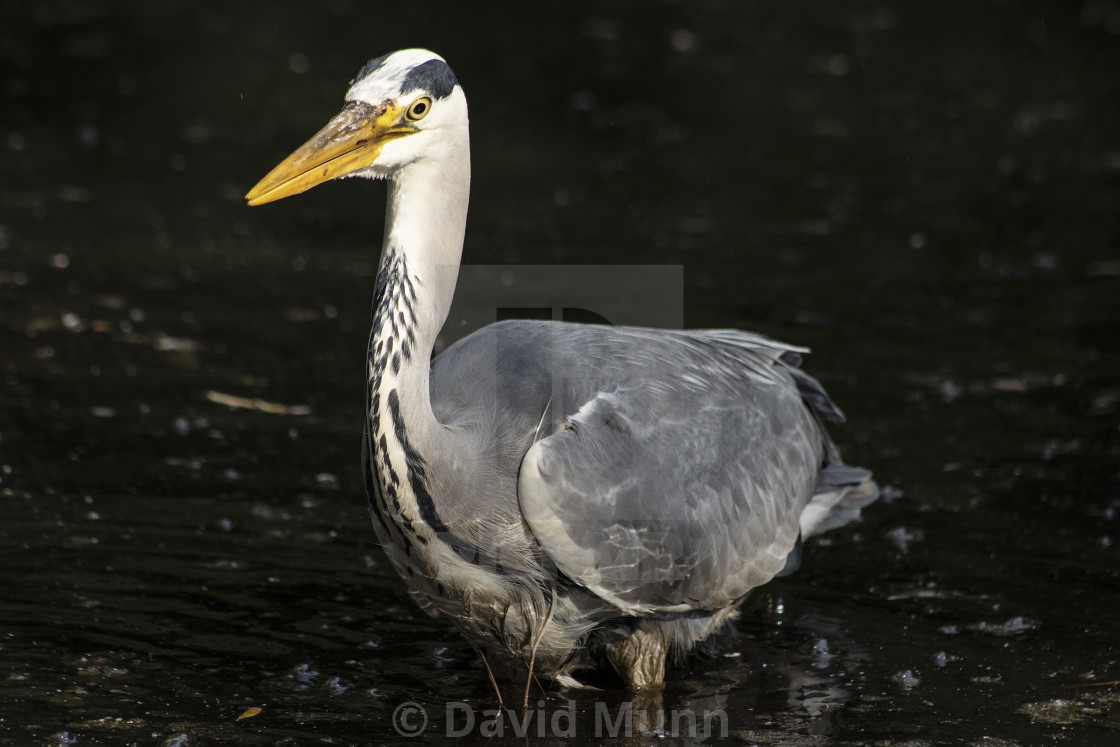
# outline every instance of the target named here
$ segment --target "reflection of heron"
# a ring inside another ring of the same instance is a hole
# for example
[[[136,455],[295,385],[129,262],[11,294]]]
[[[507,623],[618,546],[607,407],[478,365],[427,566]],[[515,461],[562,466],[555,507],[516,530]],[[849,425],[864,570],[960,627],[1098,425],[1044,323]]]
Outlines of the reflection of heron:
[[[248,192],[251,206],[296,194],[330,179],[351,175],[391,180],[369,351],[364,460],[375,530],[394,565],[426,611],[450,615],[471,642],[503,664],[559,677],[607,660],[631,686],[659,686],[664,680],[666,654],[686,652],[727,622],[747,592],[797,564],[802,537],[849,519],[878,492],[867,471],[843,465],[819,421],[841,417],[816,381],[797,369],[798,349],[738,331],[672,331],[521,321],[493,324],[460,341],[432,361],[431,351],[452,299],[463,242],[470,178],[467,103],[448,65],[431,51],[405,50],[373,60],[358,73],[341,114]]]

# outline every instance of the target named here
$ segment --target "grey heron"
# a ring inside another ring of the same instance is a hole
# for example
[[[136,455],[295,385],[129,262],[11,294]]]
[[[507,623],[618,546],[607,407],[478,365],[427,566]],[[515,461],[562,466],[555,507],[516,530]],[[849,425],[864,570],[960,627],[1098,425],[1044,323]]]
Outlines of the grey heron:
[[[747,593],[797,564],[802,538],[852,519],[878,492],[869,472],[843,463],[822,422],[843,418],[816,380],[799,370],[801,348],[732,330],[683,331],[510,320],[486,326],[432,357],[435,340],[448,314],[462,253],[470,179],[468,111],[464,92],[444,59],[428,50],[397,51],[368,62],[351,83],[342,112],[260,181],[245,197],[254,206],[300,193],[330,179],[352,176],[389,180],[388,199],[367,360],[363,463],[372,520],[379,541],[421,608],[451,618],[486,661],[511,674],[543,674],[567,682],[577,670],[610,665],[631,688],[657,688],[665,682],[666,659],[688,652],[732,620]]]

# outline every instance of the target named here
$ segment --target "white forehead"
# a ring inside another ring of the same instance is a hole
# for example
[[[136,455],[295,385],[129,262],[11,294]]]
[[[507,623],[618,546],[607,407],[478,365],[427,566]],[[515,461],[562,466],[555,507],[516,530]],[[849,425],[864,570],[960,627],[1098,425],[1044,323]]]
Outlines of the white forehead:
[[[370,61],[358,73],[346,95],[346,101],[363,101],[375,105],[387,99],[396,99],[401,93],[411,71],[420,66],[432,61],[447,62],[439,55],[426,49],[408,49],[397,51]]]

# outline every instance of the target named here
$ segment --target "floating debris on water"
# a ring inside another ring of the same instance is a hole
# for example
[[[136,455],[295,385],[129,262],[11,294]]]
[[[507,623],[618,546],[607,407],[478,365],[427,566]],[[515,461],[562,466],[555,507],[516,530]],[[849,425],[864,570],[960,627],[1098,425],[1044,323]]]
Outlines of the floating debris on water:
[[[288,405],[270,402],[255,398],[247,398],[215,391],[216,390],[208,390],[205,395],[209,401],[235,409],[252,409],[270,414],[287,415],[311,415],[311,407],[304,405]]]
[[[1002,623],[996,623],[984,621],[968,626],[969,630],[991,634],[1003,637],[1015,636],[1034,629],[1040,626],[1041,622],[1022,616],[1016,616]]]
[[[921,680],[912,670],[908,669],[899,672],[894,675],[893,680],[901,686],[904,690],[908,691],[920,684]]]

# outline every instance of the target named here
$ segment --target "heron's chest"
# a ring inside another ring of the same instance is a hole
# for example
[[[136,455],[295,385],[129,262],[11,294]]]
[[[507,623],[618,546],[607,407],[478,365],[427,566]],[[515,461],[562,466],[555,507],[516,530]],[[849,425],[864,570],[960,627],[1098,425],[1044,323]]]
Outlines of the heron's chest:
[[[431,528],[426,519],[424,505],[428,506],[427,513],[431,513],[432,498],[429,483],[429,469],[427,461],[414,442],[415,434],[409,427],[402,412],[401,391],[397,377],[386,371],[383,362],[376,361],[371,344],[370,366],[370,384],[366,425],[369,475],[375,489],[370,497],[373,509],[382,516],[382,522],[394,524],[397,531],[405,534],[405,542],[414,541],[419,534],[423,543]]]
[[[412,525],[421,518],[419,504],[426,499],[430,500],[425,459],[415,443],[415,428],[409,428],[401,394],[407,391],[408,378],[417,366],[415,340],[417,297],[415,281],[410,275],[403,255],[389,248],[383,257],[375,288],[373,325],[367,354],[366,425],[369,453],[369,467],[381,495],[380,504],[373,507],[386,513],[397,523]]]

